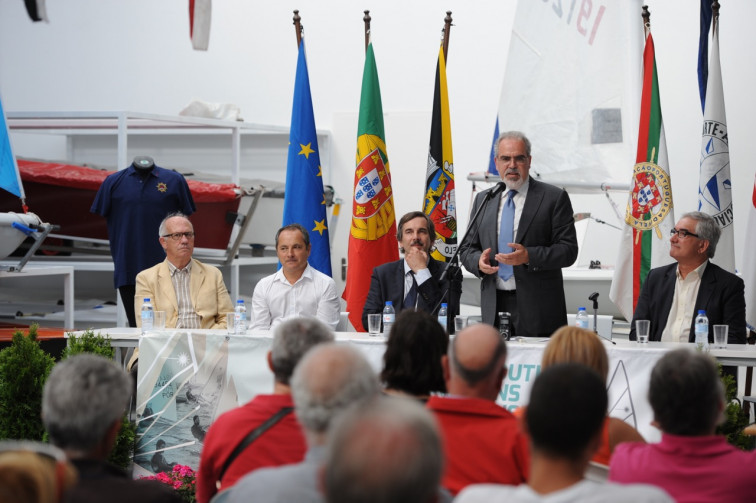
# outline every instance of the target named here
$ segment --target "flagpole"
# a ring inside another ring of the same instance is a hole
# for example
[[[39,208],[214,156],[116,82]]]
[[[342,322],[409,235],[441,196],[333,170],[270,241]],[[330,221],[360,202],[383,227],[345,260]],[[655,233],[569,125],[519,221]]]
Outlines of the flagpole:
[[[713,32],[717,32],[716,31],[718,27],[718,21],[720,5],[718,1],[719,0],[715,0],[712,4],[712,18],[713,22],[712,27]]]
[[[444,60],[448,62],[448,53],[449,39],[452,20],[451,13],[452,15],[452,11],[446,11],[445,23],[443,31],[444,35],[443,36],[443,48]]]
[[[650,31],[650,13],[647,5],[643,5],[645,6],[642,6],[642,15],[644,31],[644,38],[648,37],[647,36]]]
[[[293,13],[294,13],[293,20],[293,25],[295,26],[295,30],[297,42],[297,47],[301,46],[302,34],[303,29],[301,23],[301,18],[299,15],[299,10],[294,10]]]
[[[370,42],[370,26],[371,18],[369,10],[365,10],[363,19],[364,23],[365,37],[365,50],[367,53],[367,49]]]

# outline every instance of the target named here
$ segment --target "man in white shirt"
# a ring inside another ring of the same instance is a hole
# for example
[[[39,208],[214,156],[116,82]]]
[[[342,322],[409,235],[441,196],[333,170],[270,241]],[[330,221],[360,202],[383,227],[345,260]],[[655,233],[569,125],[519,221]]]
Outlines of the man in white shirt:
[[[486,503],[492,501],[505,501],[515,503],[565,503],[570,502],[601,503],[609,501],[613,503],[665,503],[673,501],[663,490],[649,485],[622,485],[586,480],[585,473],[591,458],[600,444],[608,401],[603,379],[593,370],[581,364],[566,363],[552,366],[542,372],[536,379],[531,390],[530,401],[524,415],[523,428],[530,438],[531,452],[530,472],[528,482],[518,486],[487,484],[477,484],[466,487],[455,499],[455,503]]]
[[[291,224],[280,228],[276,235],[276,252],[282,267],[277,272],[260,280],[255,287],[252,299],[252,321],[251,330],[269,330],[286,319],[297,317],[315,317],[335,330],[339,320],[340,304],[333,279],[310,266],[308,260],[311,248],[308,231],[300,224]]]
[[[670,256],[677,262],[650,270],[642,288],[633,317],[629,339],[635,341],[635,320],[650,320],[650,340],[669,342],[694,342],[694,320],[698,310],[705,310],[709,321],[709,342],[713,340],[713,327],[716,323],[729,325],[728,343],[745,343],[746,335],[744,283],[742,279],[711,262],[720,236],[720,230],[714,218],[701,212],[690,212],[683,215],[672,230],[670,240]]]

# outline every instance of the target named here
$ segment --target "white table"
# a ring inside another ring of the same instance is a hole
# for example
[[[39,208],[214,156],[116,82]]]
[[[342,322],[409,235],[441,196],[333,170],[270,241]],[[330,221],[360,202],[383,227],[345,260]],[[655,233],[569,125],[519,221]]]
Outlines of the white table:
[[[0,271],[0,278],[24,278],[40,276],[46,276],[63,275],[64,302],[64,321],[65,329],[74,329],[74,266],[39,266],[27,264],[22,270],[18,272]]]
[[[192,418],[197,414],[203,427],[207,427],[223,412],[246,402],[258,394],[272,392],[273,376],[267,365],[266,357],[272,343],[272,333],[260,332],[228,336],[225,330],[170,330],[149,333],[141,338],[138,329],[117,329],[101,331],[110,335],[114,347],[119,351],[139,345],[140,351],[137,402],[137,414],[142,415],[148,405],[158,420],[139,430],[136,463],[144,463],[158,438],[164,438],[173,447],[171,460],[197,467],[199,449],[191,433]],[[607,383],[611,415],[622,419],[635,426],[648,441],[657,441],[661,435],[651,424],[653,416],[647,397],[649,377],[655,362],[668,351],[682,345],[674,343],[651,343],[642,345],[625,341],[614,344],[604,343],[611,363]],[[498,398],[499,404],[511,410],[527,403],[531,385],[540,371],[540,364],[545,340],[522,340],[508,343],[507,368],[508,374]],[[381,371],[385,344],[384,337],[371,337],[363,333],[339,332],[336,336],[337,343],[352,344],[363,353],[376,371]],[[737,345],[724,350],[712,350],[711,355],[727,365],[756,365],[756,346]]]

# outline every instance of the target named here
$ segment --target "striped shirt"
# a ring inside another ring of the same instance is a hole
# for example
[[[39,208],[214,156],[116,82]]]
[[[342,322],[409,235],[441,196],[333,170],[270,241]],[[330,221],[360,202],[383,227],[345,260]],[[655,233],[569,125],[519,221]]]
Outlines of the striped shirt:
[[[178,307],[178,315],[176,328],[193,329],[197,329],[201,327],[201,317],[195,312],[191,298],[190,285],[192,260],[183,269],[179,269],[167,260],[172,282],[176,295]]]

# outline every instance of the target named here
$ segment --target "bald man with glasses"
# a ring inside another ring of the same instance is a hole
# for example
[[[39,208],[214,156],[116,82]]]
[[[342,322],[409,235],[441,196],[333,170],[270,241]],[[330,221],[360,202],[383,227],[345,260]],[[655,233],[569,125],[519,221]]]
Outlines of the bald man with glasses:
[[[675,259],[676,263],[656,268],[650,271],[643,285],[631,323],[630,340],[636,340],[635,320],[651,320],[649,340],[668,342],[694,342],[694,321],[698,310],[705,310],[709,321],[709,342],[713,341],[713,326],[720,324],[729,325],[728,343],[746,343],[744,284],[742,279],[711,262],[720,236],[720,228],[712,216],[699,212],[690,212],[683,215],[671,231],[670,244],[670,256]]]
[[[234,308],[219,269],[192,258],[194,248],[195,234],[192,223],[184,214],[174,213],[164,218],[159,228],[159,240],[166,254],[166,260],[139,273],[136,279],[135,311],[138,324],[141,324],[140,313],[144,298],[150,298],[155,311],[166,311],[166,327],[190,329],[226,329],[226,312],[232,312]]]

